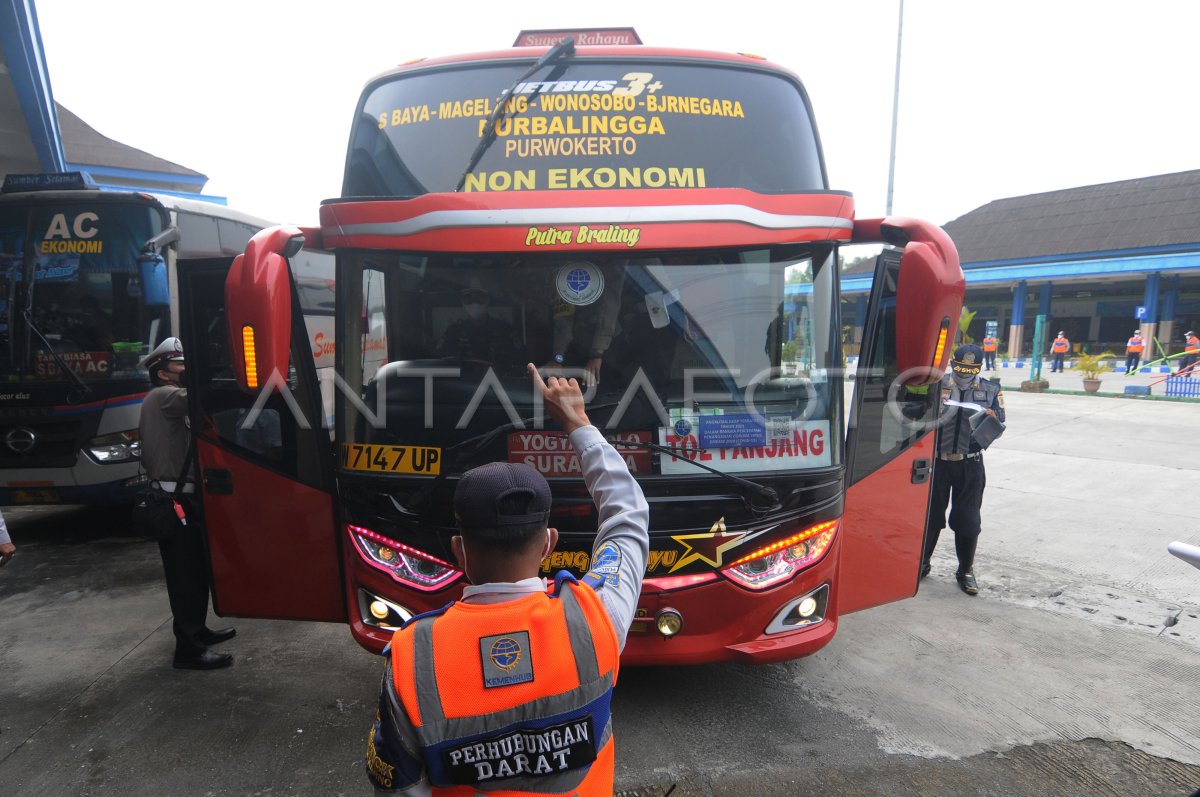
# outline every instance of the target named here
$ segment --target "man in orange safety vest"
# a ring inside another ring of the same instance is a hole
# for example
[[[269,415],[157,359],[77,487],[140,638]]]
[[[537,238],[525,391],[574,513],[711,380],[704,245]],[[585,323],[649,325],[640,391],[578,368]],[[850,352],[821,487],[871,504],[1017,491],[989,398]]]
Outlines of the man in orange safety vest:
[[[984,368],[990,371],[995,369],[995,360],[998,347],[998,338],[993,335],[986,335],[983,339],[982,344],[982,348],[984,359]]]
[[[1051,372],[1064,372],[1064,358],[1070,347],[1070,343],[1064,331],[1059,331],[1057,336],[1052,343],[1051,352],[1053,356],[1053,360]]]
[[[454,492],[454,511],[460,534],[451,538],[452,551],[470,583],[459,602],[412,618],[393,636],[366,759],[368,775],[377,792],[474,797],[488,794],[592,797],[613,795],[614,751],[610,705],[622,647],[635,613],[648,553],[648,504],[622,457],[588,420],[578,381],[551,377],[545,383],[531,363],[527,369],[551,416],[561,425],[580,460],[584,481],[596,504],[599,526],[588,571],[581,580],[562,570],[549,587],[539,575],[542,562],[558,542],[557,530],[548,526],[552,491],[543,475],[525,463],[492,462],[463,473]]]
[[[1188,330],[1185,334],[1185,344],[1184,355],[1180,359],[1179,367],[1175,375],[1180,375],[1190,377],[1198,370],[1195,366],[1200,358],[1200,340],[1193,331]]]
[[[1127,347],[1126,374],[1134,372],[1138,369],[1142,352],[1144,348],[1143,340],[1140,331],[1135,330],[1132,337],[1127,341]]]

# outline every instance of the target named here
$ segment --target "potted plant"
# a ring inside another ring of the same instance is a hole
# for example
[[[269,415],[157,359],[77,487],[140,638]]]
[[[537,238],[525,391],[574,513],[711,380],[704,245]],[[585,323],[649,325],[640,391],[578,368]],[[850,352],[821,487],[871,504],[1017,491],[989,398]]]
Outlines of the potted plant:
[[[1074,368],[1082,375],[1084,391],[1095,394],[1099,389],[1101,382],[1100,377],[1106,366],[1104,360],[1113,356],[1106,352],[1102,354],[1082,354],[1074,361]]]

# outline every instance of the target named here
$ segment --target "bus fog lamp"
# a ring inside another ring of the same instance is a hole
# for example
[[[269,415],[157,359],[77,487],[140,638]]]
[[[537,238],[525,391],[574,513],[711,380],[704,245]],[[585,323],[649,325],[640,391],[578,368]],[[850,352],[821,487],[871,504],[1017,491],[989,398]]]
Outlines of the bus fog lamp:
[[[364,625],[379,629],[386,632],[392,632],[399,628],[413,616],[413,612],[400,605],[365,590],[359,589],[358,596],[359,615]]]
[[[663,609],[656,613],[655,618],[655,625],[660,634],[665,638],[669,638],[675,636],[682,630],[683,624],[683,619],[680,613],[676,610],[671,608]]]

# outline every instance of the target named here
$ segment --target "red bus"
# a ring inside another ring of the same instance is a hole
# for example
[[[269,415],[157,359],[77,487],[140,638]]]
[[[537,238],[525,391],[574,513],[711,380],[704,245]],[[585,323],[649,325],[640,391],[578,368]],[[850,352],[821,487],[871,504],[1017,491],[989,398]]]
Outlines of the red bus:
[[[965,285],[953,244],[938,227],[909,219],[856,220],[851,194],[830,189],[809,99],[796,75],[756,57],[629,45],[579,46],[556,44],[413,62],[370,80],[355,111],[341,197],[323,202],[317,229],[278,227],[259,233],[231,268],[197,268],[182,274],[184,341],[193,341],[189,363],[217,612],[224,615],[347,622],[358,643],[379,650],[407,617],[457,599],[465,582],[450,552],[453,490],[462,471],[489,460],[528,461],[550,480],[560,541],[542,571],[584,573],[591,563],[596,517],[570,448],[546,421],[522,367],[528,361],[586,380],[589,416],[625,454],[651,505],[650,554],[638,615],[623,656],[627,663],[769,662],[811,654],[830,641],[842,614],[916,593],[933,453],[934,398],[924,387],[941,377]],[[336,261],[334,409],[327,425],[298,300],[293,264],[306,248],[331,252]],[[878,261],[851,406],[845,406],[838,270],[838,247],[861,241],[893,245]]]

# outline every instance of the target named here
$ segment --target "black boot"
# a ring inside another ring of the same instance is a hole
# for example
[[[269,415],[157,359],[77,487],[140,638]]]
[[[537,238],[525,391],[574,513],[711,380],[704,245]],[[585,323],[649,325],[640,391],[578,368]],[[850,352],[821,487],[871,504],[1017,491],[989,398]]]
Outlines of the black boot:
[[[969,570],[965,572],[956,573],[956,580],[961,590],[965,593],[972,596],[978,594],[978,584],[972,571]]]
[[[979,536],[956,535],[956,552],[958,560],[958,569],[956,573],[956,579],[961,590],[969,595],[977,595],[978,587],[973,571],[973,562]]]

